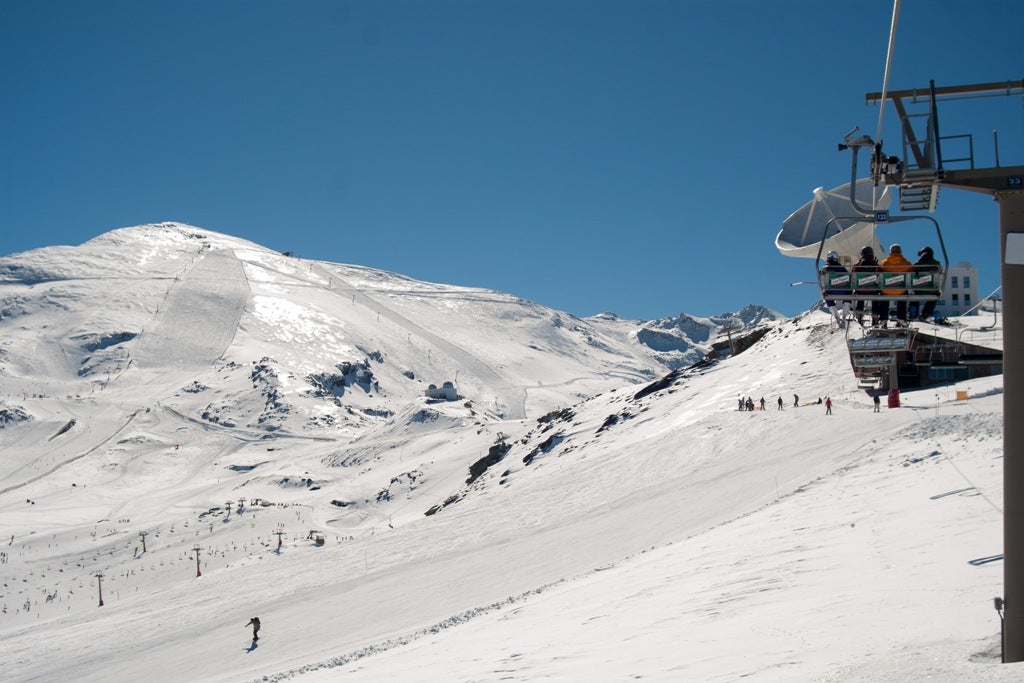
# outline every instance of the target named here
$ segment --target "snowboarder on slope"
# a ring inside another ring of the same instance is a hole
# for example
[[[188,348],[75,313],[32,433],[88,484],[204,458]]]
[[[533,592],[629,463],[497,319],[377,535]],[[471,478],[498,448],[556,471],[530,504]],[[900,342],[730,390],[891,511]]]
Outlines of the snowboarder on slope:
[[[258,640],[258,632],[260,628],[260,619],[257,617],[252,617],[246,626],[252,625],[253,629],[253,641]]]
[[[825,401],[826,411],[826,415],[831,415],[832,413],[832,402],[830,397],[826,397]]]

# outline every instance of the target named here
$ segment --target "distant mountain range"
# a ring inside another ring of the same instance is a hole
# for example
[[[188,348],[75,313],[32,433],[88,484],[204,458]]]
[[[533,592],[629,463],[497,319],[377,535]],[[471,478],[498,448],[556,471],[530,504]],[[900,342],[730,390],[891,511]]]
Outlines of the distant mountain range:
[[[39,418],[12,398],[18,395],[65,393],[84,394],[132,385],[149,386],[152,400],[209,425],[352,438],[421,400],[428,386],[448,381],[482,413],[505,419],[536,416],[616,387],[649,380],[700,361],[729,335],[783,318],[760,305],[703,319],[681,314],[653,321],[628,321],[609,313],[583,319],[502,292],[415,281],[402,275],[350,265],[296,259],[240,239],[181,224],[167,223],[114,230],[77,247],[50,247],[0,258],[0,377],[7,388],[6,420]]]

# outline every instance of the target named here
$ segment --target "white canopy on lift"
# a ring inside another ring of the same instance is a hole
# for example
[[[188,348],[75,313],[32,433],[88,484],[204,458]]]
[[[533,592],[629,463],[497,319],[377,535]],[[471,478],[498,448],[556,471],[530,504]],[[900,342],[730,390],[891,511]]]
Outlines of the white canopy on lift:
[[[863,246],[872,246],[878,256],[884,253],[875,234],[876,225],[851,203],[850,182],[828,191],[823,188],[814,189],[814,199],[795,211],[783,222],[783,226],[776,239],[776,247],[785,256],[815,258],[833,250],[855,262]],[[870,179],[860,179],[856,181],[856,203],[862,208],[872,211],[888,210],[892,197],[887,186],[876,187]],[[821,242],[827,228],[829,236],[822,249]]]

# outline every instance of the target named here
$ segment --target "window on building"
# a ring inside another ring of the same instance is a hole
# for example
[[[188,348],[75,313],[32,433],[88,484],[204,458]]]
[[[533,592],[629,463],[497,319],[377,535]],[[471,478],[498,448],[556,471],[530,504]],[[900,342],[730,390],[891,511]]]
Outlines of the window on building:
[[[969,293],[965,293],[964,296],[964,304],[967,308],[971,306],[971,298]]]
[[[958,276],[953,275],[952,277],[951,275],[951,287],[956,290],[959,286],[958,284],[959,280]]]
[[[970,277],[969,275],[965,275],[964,277],[963,275],[963,285],[964,289],[970,289]]]
[[[966,366],[946,367],[938,367],[932,366],[928,372],[929,378],[933,381],[961,381],[968,379],[968,369]]]
[[[952,305],[955,307],[959,305],[959,296],[957,293],[953,293],[952,296]]]

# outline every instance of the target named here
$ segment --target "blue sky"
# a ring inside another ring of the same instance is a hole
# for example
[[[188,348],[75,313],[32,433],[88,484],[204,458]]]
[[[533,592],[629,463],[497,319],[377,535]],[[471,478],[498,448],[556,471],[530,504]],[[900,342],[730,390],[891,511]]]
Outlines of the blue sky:
[[[851,154],[836,151],[843,135],[855,126],[876,138],[879,110],[864,103],[864,93],[881,90],[893,8],[892,1],[433,0],[272,2],[267,0],[127,1],[4,0],[0,5],[0,255],[51,245],[80,243],[114,228],[177,220],[310,258],[386,269],[424,280],[502,290],[583,317],[608,310],[635,319],[723,313],[756,302],[793,316],[814,304],[817,288],[789,284],[813,278],[813,260],[782,257],[773,245],[782,221],[820,186],[832,188],[850,179]],[[1016,0],[903,0],[889,88],[896,89],[1002,81],[1024,77],[1024,4]],[[988,195],[945,189],[936,212],[951,259],[977,265],[982,296],[998,285],[998,207]],[[939,111],[942,135],[972,134],[977,166],[995,166],[992,131],[998,128],[1001,165],[1024,164],[1024,102],[1004,97],[945,104]],[[895,114],[889,106],[882,133],[887,153],[901,155]],[[917,248],[914,232],[896,239]]]

